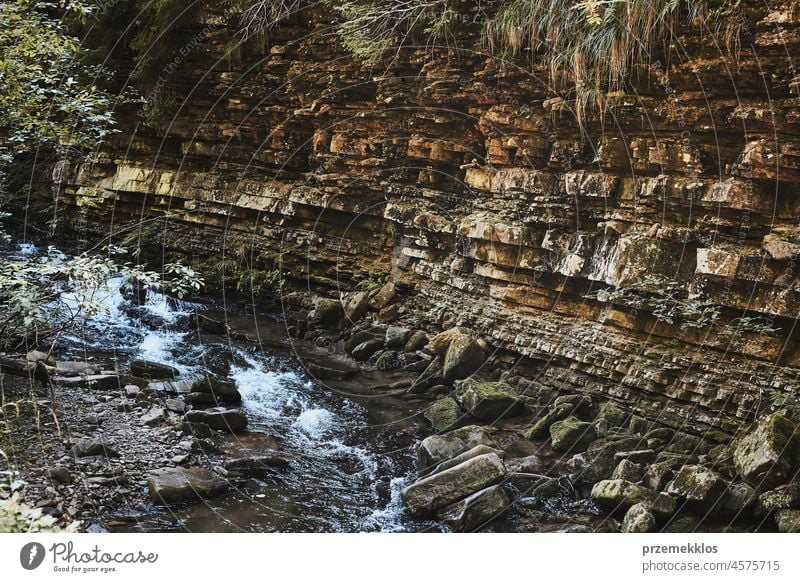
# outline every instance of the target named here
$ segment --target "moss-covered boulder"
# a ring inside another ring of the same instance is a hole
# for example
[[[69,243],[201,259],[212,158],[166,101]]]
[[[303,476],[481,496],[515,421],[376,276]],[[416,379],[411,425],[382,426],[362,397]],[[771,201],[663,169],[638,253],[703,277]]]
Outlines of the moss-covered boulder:
[[[327,298],[316,298],[314,301],[314,308],[309,315],[309,321],[319,327],[326,329],[341,329],[344,322],[344,309],[341,301]]]
[[[627,459],[622,459],[617,465],[614,470],[611,477],[613,479],[621,479],[633,482],[637,482],[642,479],[644,471],[643,465],[636,463]]]
[[[619,509],[626,509],[638,503],[653,501],[658,494],[655,492],[640,485],[620,479],[613,480],[605,480],[595,483],[591,492],[591,498],[597,505],[614,510]]]
[[[424,412],[424,416],[431,424],[434,429],[438,431],[445,431],[457,427],[464,417],[464,414],[454,398],[447,396],[436,401]]]
[[[374,362],[375,367],[379,370],[391,370],[399,368],[401,365],[398,352],[392,349],[382,350]]]
[[[485,429],[474,425],[470,425],[439,435],[428,437],[421,442],[418,452],[420,463],[423,469],[437,465],[446,460],[450,459],[479,445],[485,445],[490,447],[497,448],[493,440]]]
[[[622,525],[622,533],[645,533],[653,531],[656,527],[656,519],[646,503],[637,503],[630,507],[626,513]]]
[[[649,509],[657,519],[665,520],[672,518],[678,509],[678,499],[669,495],[663,493],[658,493],[651,501],[646,502]]]
[[[503,451],[496,448],[481,444],[476,446],[449,459],[445,460],[431,468],[423,472],[424,476],[432,475],[456,466],[470,459],[483,455],[491,453],[496,454],[502,458],[504,455]]]
[[[649,488],[658,491],[662,491],[673,478],[675,474],[675,470],[672,463],[668,462],[661,462],[650,465],[646,468],[642,478],[643,484]]]
[[[453,340],[448,349],[444,358],[443,367],[443,375],[445,382],[450,383],[460,379],[466,378],[479,369],[484,363],[486,359],[486,354],[484,349],[479,342],[470,336],[459,336]]]
[[[600,404],[596,421],[604,421],[609,427],[622,427],[627,423],[631,414],[609,401]]]
[[[391,349],[400,350],[404,348],[407,341],[411,334],[411,330],[398,326],[390,326],[386,328],[385,339],[385,343],[387,347]]]
[[[502,481],[506,474],[505,466],[499,456],[493,453],[489,453],[468,460],[458,465],[420,480],[401,491],[401,497],[404,503],[413,515],[425,515],[465,498],[473,493]]]
[[[798,437],[797,426],[783,415],[776,413],[759,420],[751,430],[734,444],[733,459],[738,474],[757,489],[771,489],[789,480],[798,465]]]
[[[481,381],[473,378],[469,378],[456,384],[456,397],[465,410],[478,419],[492,421],[502,418],[520,414],[524,406],[523,402],[508,384],[501,382],[493,382]]]
[[[480,528],[503,513],[510,506],[510,499],[500,485],[495,485],[474,493],[460,501],[440,509],[437,513],[437,518],[442,522],[448,525],[456,532],[463,532],[474,531]]]
[[[411,334],[406,343],[403,349],[406,352],[414,352],[422,349],[426,347],[428,343],[428,339],[427,334],[420,330],[418,330]]]
[[[697,532],[702,523],[701,519],[693,515],[682,515],[672,520],[662,529],[662,533],[693,533]]]
[[[775,517],[779,532],[784,533],[800,533],[800,510],[790,509],[783,509],[776,512]]]
[[[549,429],[551,440],[552,448],[557,452],[563,453],[568,452],[580,452],[584,450],[597,438],[595,429],[593,424],[588,422],[584,422],[573,416],[570,416],[565,419],[552,424]]]
[[[576,479],[586,483],[595,483],[599,481],[610,479],[615,468],[619,462],[616,456],[619,452],[635,450],[641,446],[642,438],[626,434],[599,439],[591,443],[585,452],[573,457],[568,463]]]
[[[727,483],[711,470],[700,465],[687,465],[682,467],[675,477],[673,481],[668,484],[665,490],[667,494],[683,499],[703,511],[709,511],[723,502],[723,496],[727,489]]]
[[[551,406],[544,415],[533,423],[525,432],[523,436],[528,439],[537,439],[544,438],[549,434],[549,430],[552,424],[569,416],[573,409],[573,405],[568,403],[564,403]]]

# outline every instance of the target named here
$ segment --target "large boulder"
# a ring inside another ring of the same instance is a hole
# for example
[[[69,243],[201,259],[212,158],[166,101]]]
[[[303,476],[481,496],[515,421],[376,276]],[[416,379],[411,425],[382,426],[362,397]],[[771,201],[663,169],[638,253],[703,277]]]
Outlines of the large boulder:
[[[58,376],[69,377],[93,375],[99,374],[101,370],[97,365],[88,362],[76,361],[58,361],[55,366],[55,374]]]
[[[384,339],[371,339],[361,343],[354,347],[351,353],[352,357],[357,361],[365,361],[384,348]]]
[[[363,291],[361,292],[356,292],[346,295],[342,298],[342,302],[344,311],[344,316],[348,323],[354,324],[363,318],[367,311],[369,306],[369,294]]]
[[[575,407],[569,403],[562,403],[560,404],[551,406],[544,415],[532,424],[530,428],[526,430],[523,436],[528,439],[537,439],[546,437],[552,424],[569,416]]]
[[[431,352],[443,358],[443,374],[445,382],[452,382],[458,379],[466,378],[483,365],[486,357],[485,351],[480,343],[464,328],[454,327],[436,335],[427,347]]]
[[[598,410],[598,414],[595,420],[597,422],[603,422],[609,427],[622,427],[629,421],[631,414],[624,410],[612,402],[608,401],[600,404]]]
[[[568,465],[576,479],[585,483],[594,483],[612,478],[613,472],[620,460],[616,457],[619,452],[632,451],[641,446],[641,437],[621,435],[617,437],[600,439],[590,444],[586,452],[580,453],[569,460]]]
[[[727,483],[711,470],[700,465],[685,465],[680,470],[672,482],[667,485],[665,492],[669,494],[685,500],[692,505],[703,511],[709,511],[723,502],[723,496],[727,489]]]
[[[656,525],[656,520],[647,503],[637,503],[629,508],[624,517],[622,528],[622,533],[645,533],[653,531]]]
[[[450,526],[453,531],[460,532],[472,531],[478,529],[505,511],[510,506],[510,499],[500,485],[495,485],[476,492],[460,501],[440,509],[437,513],[437,518],[442,522]]]
[[[776,413],[759,420],[747,434],[737,440],[734,446],[733,457],[735,467],[740,476],[758,489],[771,489],[789,480],[798,466],[798,428],[793,422],[780,414]]]
[[[438,431],[444,431],[454,428],[462,421],[464,414],[454,398],[447,396],[436,401],[427,408],[423,414],[425,418],[429,421],[434,429]]]
[[[612,509],[626,509],[638,503],[647,502],[651,502],[656,499],[658,493],[644,487],[631,482],[619,479],[605,480],[596,483],[593,487],[591,493],[591,499],[598,505]]]
[[[434,435],[423,440],[420,445],[418,453],[422,468],[434,466],[446,460],[450,459],[479,445],[484,445],[492,447],[497,447],[485,428],[469,425],[441,435]]]
[[[201,423],[206,425],[213,429],[231,432],[238,432],[242,431],[246,428],[248,423],[246,415],[240,409],[231,409],[220,407],[204,410],[192,410],[186,413],[185,420],[190,423]]]
[[[130,360],[129,367],[130,373],[134,375],[155,380],[174,380],[179,374],[179,370],[175,367],[160,363],[141,359]]]
[[[505,467],[499,456],[493,453],[488,453],[468,460],[458,465],[420,480],[401,491],[401,498],[413,515],[424,515],[437,510],[462,499],[475,492],[500,482],[506,475]]]
[[[327,298],[316,298],[314,301],[314,308],[309,314],[309,321],[318,326],[325,329],[341,329],[344,319],[344,310],[341,301]]]
[[[158,407],[154,407],[147,411],[141,418],[141,423],[146,426],[156,426],[160,424],[166,420],[166,412],[164,408]]]
[[[389,281],[376,293],[369,299],[369,307],[375,310],[380,310],[385,308],[394,298],[396,294],[396,289],[393,282]]]
[[[569,451],[576,452],[580,452],[586,449],[597,437],[593,423],[584,422],[573,416],[570,416],[565,419],[554,423],[550,427],[550,434],[552,442],[552,447],[554,451],[564,453]]]
[[[179,467],[177,468],[162,468],[149,473],[147,482],[148,490],[151,499],[154,503],[171,504],[209,498],[225,492],[229,484],[224,480],[214,476],[205,469],[193,467],[189,468]]]
[[[190,389],[190,394],[187,400],[193,404],[218,406],[222,405],[237,406],[241,404],[242,400],[241,394],[234,383],[222,381],[212,377],[195,380]]]
[[[237,457],[225,461],[224,466],[227,471],[235,471],[241,473],[258,475],[268,472],[273,468],[280,469],[288,467],[292,459],[288,456],[275,451],[271,452],[260,452],[244,457]]]
[[[51,355],[47,353],[40,351],[36,350],[32,350],[27,352],[26,357],[27,362],[34,364],[40,361],[49,366],[55,366],[56,362],[55,358]]]
[[[455,393],[457,398],[463,407],[473,416],[482,420],[493,421],[504,417],[515,416],[522,412],[524,403],[508,384],[504,382],[492,382],[480,381],[473,378],[469,378],[457,383]]]
[[[613,479],[622,479],[633,482],[637,482],[642,479],[644,472],[644,467],[640,464],[634,462],[627,459],[622,459],[617,465],[614,470],[611,477]]]
[[[422,349],[426,347],[428,343],[428,339],[427,334],[420,330],[413,332],[408,339],[403,349],[406,352],[415,352]]]
[[[217,320],[200,313],[196,313],[196,325],[198,330],[204,331],[210,334],[223,335],[228,331],[226,323],[223,321]]]
[[[470,449],[440,463],[422,472],[424,476],[435,474],[456,466],[468,460],[485,454],[492,453],[496,454],[502,458],[504,453],[500,450],[486,445],[478,445]]]
[[[451,383],[459,379],[466,378],[480,368],[485,363],[486,355],[484,348],[474,339],[468,336],[464,336],[455,339],[450,345],[444,358],[443,371],[443,375],[445,382]]]
[[[467,329],[459,327],[453,327],[438,334],[428,343],[428,351],[436,355],[444,357],[450,345],[456,338],[463,337],[471,337]]]
[[[411,330],[403,327],[395,326],[390,326],[386,328],[385,339],[385,343],[386,347],[391,349],[400,350],[404,348],[408,339],[411,334]]]
[[[361,329],[354,331],[350,337],[345,341],[344,346],[346,352],[351,353],[358,345],[371,340],[379,340],[383,338],[385,333],[382,327],[370,327],[369,328]]]
[[[443,376],[443,371],[442,358],[437,355],[415,380],[409,390],[410,393],[418,393],[423,392],[435,385],[439,385],[444,381]]]
[[[727,491],[722,504],[718,509],[721,514],[733,519],[746,518],[750,516],[755,505],[758,497],[757,493],[753,487],[744,482],[730,484]]]

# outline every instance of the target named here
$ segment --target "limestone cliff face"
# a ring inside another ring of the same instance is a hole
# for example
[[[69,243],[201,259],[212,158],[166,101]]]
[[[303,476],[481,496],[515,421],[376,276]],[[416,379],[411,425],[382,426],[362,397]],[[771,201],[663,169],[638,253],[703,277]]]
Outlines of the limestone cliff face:
[[[102,235],[122,231],[136,221],[168,217],[170,248],[202,258],[253,250],[280,258],[283,274],[327,293],[347,290],[363,279],[383,275],[394,279],[406,300],[405,308],[432,329],[456,321],[482,335],[506,364],[521,359],[530,383],[602,393],[672,425],[710,426],[728,432],[769,406],[768,390],[793,388],[800,366],[794,324],[800,304],[796,260],[800,252],[800,112],[793,55],[800,54],[800,13],[756,7],[758,24],[745,33],[737,61],[692,29],[681,33],[667,68],[656,57],[636,73],[630,93],[608,96],[609,108],[582,132],[568,108],[548,91],[544,71],[494,61],[477,49],[433,54],[423,49],[406,51],[388,68],[365,70],[340,48],[324,14],[309,15],[307,26],[284,26],[272,32],[265,48],[249,44],[226,56],[227,32],[216,26],[166,81],[188,97],[175,118],[154,131],[143,126],[133,111],[122,111],[123,131],[92,166],[58,168],[56,178],[73,221]],[[589,295],[599,289],[632,287],[649,275],[678,291],[707,301],[721,311],[715,325],[692,328],[653,315],[653,304]],[[718,330],[747,312],[761,314],[777,334],[742,333],[733,340]]]

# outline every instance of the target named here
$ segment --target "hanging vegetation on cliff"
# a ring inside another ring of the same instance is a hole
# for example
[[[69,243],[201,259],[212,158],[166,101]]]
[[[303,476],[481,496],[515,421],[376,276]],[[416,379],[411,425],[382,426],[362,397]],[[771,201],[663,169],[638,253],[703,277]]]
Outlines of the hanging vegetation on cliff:
[[[455,34],[466,29],[479,29],[482,33],[482,48],[500,59],[523,59],[534,65],[546,65],[552,91],[572,98],[579,121],[584,118],[588,107],[593,105],[602,110],[605,105],[605,93],[623,90],[635,64],[656,61],[655,55],[674,42],[680,25],[697,26],[725,51],[733,51],[738,47],[741,29],[745,21],[740,9],[740,0],[433,0],[344,1],[323,0],[323,4],[339,16],[338,33],[345,48],[368,65],[373,66],[397,56],[403,47],[412,45],[445,48],[455,45]],[[244,38],[268,29],[297,12],[303,5],[318,4],[299,0],[244,0],[242,30]]]

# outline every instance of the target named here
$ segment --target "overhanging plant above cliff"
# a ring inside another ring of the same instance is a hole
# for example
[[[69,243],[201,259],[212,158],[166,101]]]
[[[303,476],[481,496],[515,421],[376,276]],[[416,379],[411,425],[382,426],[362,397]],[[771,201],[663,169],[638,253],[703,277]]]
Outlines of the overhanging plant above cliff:
[[[307,6],[324,4],[339,17],[338,32],[345,48],[370,66],[397,55],[403,46],[418,45],[448,47],[457,44],[455,33],[469,27],[482,29],[484,49],[491,54],[505,58],[522,59],[548,67],[552,91],[573,96],[579,121],[590,105],[605,107],[605,93],[624,90],[629,75],[635,64],[657,61],[654,54],[674,41],[677,30],[688,25],[699,28],[723,51],[734,51],[738,46],[740,34],[745,19],[740,8],[741,0],[388,0],[380,2],[369,0],[336,1],[332,0],[238,0],[243,6],[242,28],[248,33],[268,29]]]
[[[656,49],[667,47],[675,39],[676,31],[687,22],[707,33],[727,51],[736,49],[744,20],[740,11],[740,0],[511,0],[503,3],[495,17],[489,20],[485,30],[485,45],[491,53],[523,57],[533,62],[547,64],[553,90],[574,95],[576,115],[582,120],[589,105],[596,105],[601,111],[605,105],[604,91],[614,92],[624,90],[630,72],[635,64],[656,62]]]

